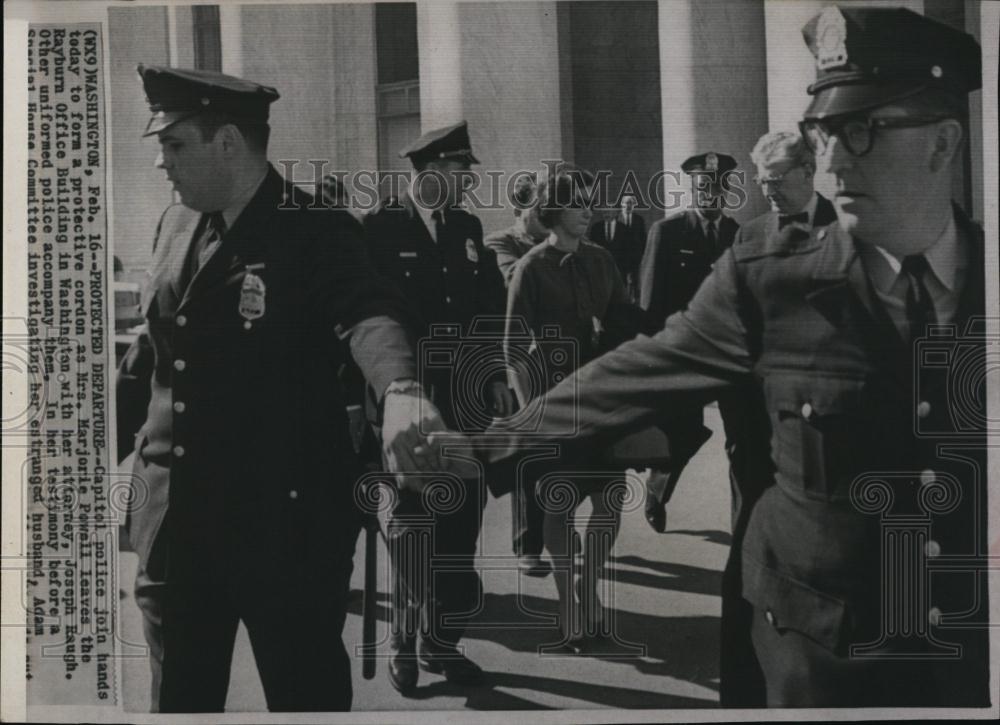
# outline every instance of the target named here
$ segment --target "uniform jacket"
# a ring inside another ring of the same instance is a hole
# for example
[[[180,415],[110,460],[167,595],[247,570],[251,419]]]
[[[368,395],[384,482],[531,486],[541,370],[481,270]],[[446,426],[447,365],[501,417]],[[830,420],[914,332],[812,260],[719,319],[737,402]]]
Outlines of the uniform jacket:
[[[718,247],[712,250],[702,230],[700,217],[695,211],[689,210],[663,220],[658,220],[651,226],[641,264],[639,275],[640,305],[658,319],[663,319],[686,306],[712,268],[720,253],[732,244],[739,227],[733,219],[723,215],[718,222]]]
[[[644,219],[634,210],[631,214],[631,224],[627,227],[624,222],[624,215],[620,211],[615,218],[615,230],[611,239],[607,239],[606,220],[601,219],[592,223],[588,236],[590,240],[601,245],[611,252],[624,279],[637,277],[646,241],[646,228]]]
[[[806,232],[790,227],[775,237],[733,246],[722,257],[685,312],[672,316],[658,335],[639,338],[590,363],[524,412],[542,417],[529,439],[539,441],[539,431],[562,430],[577,420],[579,446],[643,426],[663,411],[698,396],[713,397],[753,375],[760,380],[772,429],[771,444],[776,484],[765,490],[749,514],[743,545],[742,593],[778,630],[796,630],[837,655],[847,656],[849,646],[879,641],[881,624],[906,621],[910,631],[927,632],[940,642],[962,644],[961,659],[935,662],[932,701],[944,704],[986,704],[986,629],[961,627],[986,621],[988,609],[983,568],[986,549],[985,397],[957,395],[961,380],[983,379],[984,371],[984,293],[982,232],[956,209],[957,225],[970,250],[970,270],[954,325],[910,352],[872,290],[853,239],[836,225]],[[909,613],[883,613],[882,584],[901,580],[899,570],[926,563],[932,587],[896,596]],[[492,457],[509,455],[526,441],[515,434]],[[894,558],[893,571],[882,571],[882,560],[895,550],[909,556],[909,564]],[[907,646],[900,638],[883,637],[880,645],[892,653]],[[894,524],[910,531],[913,538],[894,536]],[[588,390],[586,398],[573,395],[576,388]],[[949,616],[958,626],[944,628]]]
[[[129,434],[135,436],[133,497],[126,521],[130,540],[145,567],[156,544],[167,545],[170,579],[190,573],[184,567],[198,561],[203,574],[237,560],[253,560],[257,571],[269,572],[323,551],[339,517],[351,508],[357,464],[347,431],[343,393],[336,372],[347,356],[347,339],[355,352],[380,357],[378,367],[366,366],[368,380],[380,391],[395,378],[415,376],[412,358],[403,361],[384,352],[391,340],[377,332],[354,340],[351,329],[362,320],[385,315],[405,321],[405,308],[392,286],[374,273],[349,225],[336,223],[337,211],[308,208],[312,200],[287,183],[271,167],[260,188],[224,236],[218,248],[185,287],[189,249],[200,232],[200,214],[178,204],[167,209],[159,224],[151,275],[141,297],[147,327],[123,362],[118,378],[119,438],[127,455]],[[264,284],[262,314],[248,319],[240,310],[251,273]],[[132,396],[138,396],[149,406],[138,416]]]
[[[749,241],[755,241],[760,242],[777,234],[779,230],[779,213],[770,211],[749,221],[740,227],[736,236],[734,243],[741,243]],[[817,194],[817,203],[811,227],[824,227],[837,221],[835,206],[821,194]]]
[[[379,272],[397,285],[411,310],[420,319],[416,326],[418,352],[421,378],[446,421],[454,427],[458,422],[455,416],[465,411],[456,409],[478,404],[473,401],[456,403],[452,396],[454,377],[472,372],[465,355],[475,355],[492,369],[478,380],[505,380],[502,363],[503,316],[506,304],[506,289],[493,251],[484,246],[482,225],[478,218],[460,209],[447,209],[441,238],[435,242],[409,197],[386,199],[364,218],[365,239],[370,258]],[[461,353],[445,363],[437,351],[443,348]],[[493,320],[473,327],[473,321],[479,316],[493,316]],[[482,352],[485,345],[490,354]]]

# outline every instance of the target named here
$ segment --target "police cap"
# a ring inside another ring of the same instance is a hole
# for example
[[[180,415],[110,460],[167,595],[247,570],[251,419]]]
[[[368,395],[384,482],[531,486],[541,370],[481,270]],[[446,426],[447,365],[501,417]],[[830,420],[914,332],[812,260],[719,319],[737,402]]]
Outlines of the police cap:
[[[965,94],[981,87],[981,50],[974,38],[968,34],[903,8],[828,6],[803,27],[804,39],[816,60],[816,81],[808,87],[808,93],[814,97],[804,117],[814,119],[867,110],[898,101],[928,89],[938,89],[957,95]]]
[[[464,160],[471,164],[480,162],[472,153],[467,124],[464,120],[454,125],[437,129],[428,132],[399,152],[401,158],[409,157],[413,164],[417,165],[440,159],[451,159]]]
[[[737,168],[737,162],[732,156],[711,151],[690,157],[681,164],[681,170],[688,174],[702,173],[717,174],[724,174]]]
[[[270,104],[279,98],[278,92],[273,88],[217,72],[174,68],[139,64],[136,69],[142,81],[149,105],[153,115],[143,135],[148,136],[159,133],[174,124],[203,112],[212,111],[250,120],[264,121],[268,120]]]

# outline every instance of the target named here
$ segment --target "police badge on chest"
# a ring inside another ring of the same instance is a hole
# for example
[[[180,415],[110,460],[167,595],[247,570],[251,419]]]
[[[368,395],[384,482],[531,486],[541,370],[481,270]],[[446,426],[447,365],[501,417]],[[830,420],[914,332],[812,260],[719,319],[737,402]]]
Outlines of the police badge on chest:
[[[239,313],[244,319],[244,329],[250,330],[252,326],[252,321],[260,318],[265,314],[266,286],[262,278],[256,272],[265,268],[264,263],[246,265],[246,271],[241,288],[239,304]]]

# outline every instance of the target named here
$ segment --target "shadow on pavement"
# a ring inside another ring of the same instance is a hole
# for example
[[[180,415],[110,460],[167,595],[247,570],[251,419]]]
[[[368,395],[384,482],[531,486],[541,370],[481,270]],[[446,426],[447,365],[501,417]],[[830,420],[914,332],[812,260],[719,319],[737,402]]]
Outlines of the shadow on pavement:
[[[671,535],[685,535],[702,538],[706,542],[727,546],[731,545],[732,539],[730,532],[721,530],[700,530],[680,529],[674,530],[668,529],[664,534]]]
[[[555,709],[495,688],[531,690],[593,703],[598,706],[613,708],[645,709],[697,708],[716,707],[715,703],[700,699],[614,686],[577,682],[571,679],[515,674],[506,672],[488,671],[486,685],[476,688],[462,687],[439,681],[417,688],[412,695],[412,699],[427,699],[440,696],[466,696],[466,708],[477,710]]]
[[[652,561],[635,555],[613,556],[609,560],[608,574],[613,573],[614,579],[621,583],[658,589],[718,596],[721,592],[722,571],[662,561]],[[649,569],[657,574],[623,568],[619,565]]]

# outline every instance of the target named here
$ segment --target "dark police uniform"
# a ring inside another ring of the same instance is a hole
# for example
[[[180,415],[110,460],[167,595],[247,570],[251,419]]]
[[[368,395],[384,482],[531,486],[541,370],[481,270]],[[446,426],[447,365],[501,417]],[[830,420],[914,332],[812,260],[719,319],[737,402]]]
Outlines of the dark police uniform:
[[[665,319],[676,311],[684,309],[710,271],[715,261],[732,243],[740,226],[724,213],[715,221],[717,237],[714,242],[708,239],[704,226],[707,221],[692,209],[658,221],[651,225],[639,271],[640,304],[656,319]],[[729,155],[709,152],[690,157],[683,162],[681,167],[684,172],[708,180],[716,178],[725,186],[725,175],[737,168],[736,160]]]
[[[377,270],[398,285],[413,313],[421,319],[417,328],[421,383],[451,429],[483,430],[490,416],[483,388],[488,381],[506,381],[502,360],[502,326],[496,317],[504,313],[506,294],[494,252],[483,245],[482,222],[462,209],[445,209],[434,239],[408,195],[386,199],[363,220],[368,251]],[[467,481],[461,506],[444,512],[429,498],[411,490],[400,490],[387,527],[393,566],[393,648],[404,653],[412,652],[419,625],[425,646],[451,652],[465,629],[460,623],[442,624],[447,615],[472,611],[481,599],[481,584],[473,562],[486,492],[474,481]],[[429,132],[400,154],[418,159],[463,158],[473,161],[466,123]],[[426,524],[429,516],[433,521],[433,552],[418,554],[416,529]],[[427,568],[433,563],[432,553],[448,557],[449,572],[426,569],[424,575],[412,564],[420,559]],[[494,315],[493,327],[472,324],[477,316]]]
[[[658,323],[677,311],[684,309],[710,271],[717,257],[733,243],[739,225],[724,213],[713,221],[715,238],[711,240],[706,233],[707,220],[692,209],[652,223],[639,271],[639,290],[640,304],[647,312],[650,319]],[[662,531],[665,524],[662,507],[670,497],[688,460],[692,458],[711,434],[703,424],[703,407],[699,401],[676,412],[662,426],[669,439],[672,464],[669,470],[661,471],[655,467],[647,482],[646,517],[655,530]],[[687,158],[681,165],[683,172],[726,186],[725,175],[737,168],[736,160],[729,155],[709,152]]]
[[[774,468],[770,449],[771,427],[760,379],[751,378],[748,383],[721,396],[719,403],[726,439],[726,449],[730,464],[729,472],[731,495],[731,533],[730,552],[722,577],[722,609],[720,647],[720,703],[727,707],[752,707],[766,705],[766,692],[763,675],[752,644],[753,607],[742,595],[742,557],[743,541],[752,508],[763,492],[774,483]],[[781,230],[780,214],[772,211],[761,215],[741,226],[733,244],[763,243]],[[836,212],[831,202],[818,194],[811,226],[822,227],[836,222]]]
[[[986,706],[990,703],[988,658],[986,417],[985,396],[954,397],[960,382],[985,376],[983,233],[956,207],[957,244],[970,262],[950,326],[913,344],[904,340],[873,287],[862,244],[836,224],[807,233],[792,226],[767,239],[735,245],[723,255],[686,310],[671,317],[660,334],[628,343],[592,363],[537,402],[543,429],[560,430],[571,420],[579,420],[582,444],[640,426],[690,396],[742,384],[749,373],[760,378],[771,429],[771,450],[776,483],[765,490],[750,511],[743,545],[741,590],[754,607],[754,648],[765,673],[769,706]],[[832,70],[821,70],[820,78],[846,94],[818,96],[814,106],[831,114],[851,112],[865,91],[890,100],[929,86],[962,93],[980,86],[979,45],[969,36],[902,9],[830,9],[823,12],[840,27],[840,48],[821,47],[823,25],[815,18],[804,31],[814,53],[834,58]],[[575,399],[576,388],[589,390],[586,399]],[[514,437],[507,456],[523,442]]]
[[[367,265],[360,238],[348,236],[349,225],[331,223],[330,210],[310,209],[312,201],[269,167],[262,182],[209,258],[192,273],[195,252],[209,217],[177,204],[168,208],[159,223],[150,278],[141,296],[146,328],[119,372],[119,438],[135,433],[135,467],[127,530],[140,565],[136,592],[152,654],[155,707],[162,711],[221,711],[225,703],[234,640],[240,620],[247,627],[270,710],[344,710],[351,704],[350,661],[341,639],[346,585],[354,543],[342,533],[353,529],[353,486],[360,469],[348,435],[343,392],[335,374],[348,344],[380,364],[364,370],[375,390],[416,374],[403,329],[392,323],[360,333],[358,326],[374,318],[405,320],[405,308],[395,291]],[[153,135],[202,106],[259,119],[276,95],[274,90],[214,73],[139,66],[155,116],[146,135]],[[149,406],[139,417],[128,395],[138,391]]]

